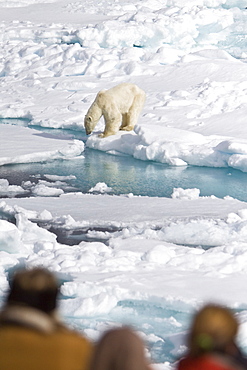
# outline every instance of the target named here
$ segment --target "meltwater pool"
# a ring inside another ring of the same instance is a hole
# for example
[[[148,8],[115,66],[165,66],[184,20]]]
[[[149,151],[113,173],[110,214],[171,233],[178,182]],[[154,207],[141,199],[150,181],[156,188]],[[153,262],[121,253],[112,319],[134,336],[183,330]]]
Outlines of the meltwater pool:
[[[47,179],[46,175],[51,175],[71,177],[64,182],[54,184],[54,186],[60,187],[66,192],[78,191],[86,193],[98,183],[102,182],[112,189],[110,193],[115,195],[132,193],[135,195],[154,197],[171,197],[174,188],[199,188],[201,196],[209,196],[213,195],[220,198],[228,196],[238,199],[242,201],[247,201],[247,174],[231,168],[214,168],[189,166],[181,167],[174,167],[158,163],[141,161],[129,156],[117,156],[91,149],[86,148],[84,154],[84,158],[81,157],[73,160],[58,160],[51,162],[10,165],[0,166],[0,178],[8,180],[10,185],[21,185],[25,182],[29,181],[36,183],[41,180],[50,181],[52,186],[52,180]],[[31,194],[27,193],[20,196],[28,196]]]

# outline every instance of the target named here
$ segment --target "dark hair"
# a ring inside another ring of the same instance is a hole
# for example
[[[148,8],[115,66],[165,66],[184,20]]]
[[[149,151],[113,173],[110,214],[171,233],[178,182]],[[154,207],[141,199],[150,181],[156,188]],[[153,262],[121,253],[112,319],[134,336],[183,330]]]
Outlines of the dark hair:
[[[59,291],[59,286],[57,281],[55,277],[51,272],[46,269],[40,267],[36,267],[29,270],[21,270],[15,273],[13,279],[10,283],[10,290],[7,296],[7,305],[15,304],[26,305],[38,309],[47,313],[53,311],[56,307],[57,302],[57,298]]]

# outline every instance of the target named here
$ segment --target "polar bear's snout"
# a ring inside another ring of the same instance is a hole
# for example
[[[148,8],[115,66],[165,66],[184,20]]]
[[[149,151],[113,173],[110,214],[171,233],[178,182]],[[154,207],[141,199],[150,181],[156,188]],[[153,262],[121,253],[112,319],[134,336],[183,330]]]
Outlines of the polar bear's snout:
[[[92,134],[90,133],[92,132],[89,128],[88,130],[85,126],[86,135]]]

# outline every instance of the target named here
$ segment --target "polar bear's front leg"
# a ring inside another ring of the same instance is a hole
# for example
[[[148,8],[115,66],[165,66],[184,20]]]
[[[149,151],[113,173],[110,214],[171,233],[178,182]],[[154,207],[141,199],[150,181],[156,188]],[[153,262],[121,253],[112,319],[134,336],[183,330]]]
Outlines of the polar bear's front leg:
[[[119,131],[118,127],[118,123],[116,126],[116,121],[112,121],[114,122],[108,122],[106,123],[104,132],[98,135],[98,137],[105,138],[103,137],[107,137],[113,135],[114,135]]]
[[[119,127],[122,117],[121,113],[117,110],[115,109],[114,111],[106,112],[102,115],[104,115],[105,125],[104,133],[97,135],[102,138],[109,136],[114,135],[119,131]]]
[[[117,133],[115,132],[105,132],[107,133],[104,132],[98,135],[99,138],[103,138],[114,135]]]
[[[134,129],[135,124],[137,121],[138,116],[135,118],[133,114],[134,113],[125,113],[124,115],[123,113],[122,125],[120,126],[120,130],[126,131],[130,131]]]
[[[129,114],[130,113],[126,113],[122,115],[122,123],[119,129],[120,130],[126,131],[130,131],[134,129],[135,123],[133,125],[133,122],[137,122],[137,120],[138,116],[135,121],[133,118],[133,115]]]
[[[127,113],[123,113],[122,116],[122,123],[119,129],[120,130],[124,130],[125,128],[128,124],[128,118]]]

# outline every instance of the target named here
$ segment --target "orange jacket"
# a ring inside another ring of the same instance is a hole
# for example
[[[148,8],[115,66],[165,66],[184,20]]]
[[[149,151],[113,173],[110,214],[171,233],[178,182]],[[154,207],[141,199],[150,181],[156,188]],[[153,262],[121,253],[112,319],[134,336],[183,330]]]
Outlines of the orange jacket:
[[[88,370],[93,348],[92,344],[86,339],[77,333],[54,321],[47,315],[32,309],[21,309],[22,313],[20,316],[18,307],[17,314],[12,315],[12,319],[8,319],[8,315],[3,318],[0,317],[0,370],[84,370]]]

